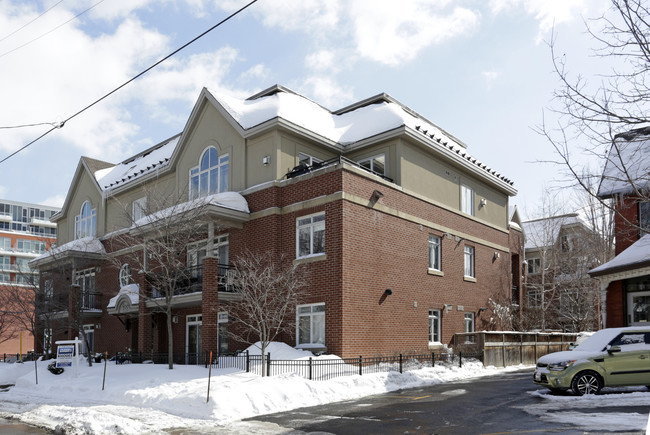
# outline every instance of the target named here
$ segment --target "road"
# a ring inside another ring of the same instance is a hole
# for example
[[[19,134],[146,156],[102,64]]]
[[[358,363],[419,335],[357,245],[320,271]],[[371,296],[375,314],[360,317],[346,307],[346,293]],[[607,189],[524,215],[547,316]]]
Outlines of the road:
[[[599,418],[610,412],[619,416],[621,412],[639,414],[637,428],[625,432],[642,434],[650,407],[650,403],[645,406],[609,407],[594,409],[589,405],[580,404],[570,396],[560,402],[548,402],[538,394],[530,393],[541,389],[532,383],[532,370],[527,370],[463,382],[448,383],[366,397],[360,400],[343,402],[257,417],[248,421],[274,423],[285,428],[293,429],[293,434],[308,433],[330,433],[339,435],[354,434],[478,434],[489,435],[559,433],[566,434],[604,433],[600,431],[589,432],[570,423],[558,423],[552,417],[553,412],[566,410],[583,413],[598,413]]]

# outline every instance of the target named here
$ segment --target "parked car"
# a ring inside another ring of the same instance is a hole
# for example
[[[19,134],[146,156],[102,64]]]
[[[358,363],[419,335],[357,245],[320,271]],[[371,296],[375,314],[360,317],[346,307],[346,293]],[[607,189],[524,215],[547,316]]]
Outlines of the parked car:
[[[650,325],[641,327],[608,328],[598,331],[578,345],[572,350],[552,353],[539,358],[534,375],[535,384],[546,387],[555,392],[570,390],[577,395],[596,394],[604,387],[633,386],[650,386]]]

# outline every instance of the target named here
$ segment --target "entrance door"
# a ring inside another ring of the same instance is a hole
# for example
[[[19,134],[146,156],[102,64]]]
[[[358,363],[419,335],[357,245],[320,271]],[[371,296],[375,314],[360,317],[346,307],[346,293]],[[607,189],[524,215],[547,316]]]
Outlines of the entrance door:
[[[186,364],[198,364],[201,362],[202,344],[201,345],[202,337],[202,315],[191,315],[186,317]]]
[[[650,291],[643,291],[639,292],[628,292],[628,299],[627,303],[628,315],[628,324],[641,326],[646,325],[650,322]]]

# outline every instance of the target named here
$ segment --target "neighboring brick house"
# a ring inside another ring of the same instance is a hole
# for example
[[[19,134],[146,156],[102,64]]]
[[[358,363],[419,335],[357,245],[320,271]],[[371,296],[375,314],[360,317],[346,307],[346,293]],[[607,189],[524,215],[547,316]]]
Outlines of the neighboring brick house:
[[[206,229],[204,241],[189,241],[184,257],[188,267],[203,267],[202,284],[174,299],[174,352],[231,351],[243,346],[229,341],[221,331],[227,329],[228,316],[218,301],[231,296],[223,281],[225,265],[247,250],[283,255],[309,273],[305,304],[296,307],[295,334],[282,338],[292,345],[347,357],[431,349],[452,343],[453,334],[486,327],[488,300],[498,294],[508,299],[521,288],[522,235],[519,226],[510,223],[509,198],[517,193],[511,181],[470,155],[463,143],[388,95],[381,94],[333,112],[285,88],[276,85],[243,101],[203,89],[182,133],[116,165],[85,158],[80,160],[61,213],[52,218],[58,225],[59,249],[52,255],[45,255],[34,261],[45,277],[48,271],[64,270],[53,283],[55,291],[75,291],[89,300],[80,314],[84,329],[92,336],[94,351],[116,352],[127,348],[165,352],[166,331],[150,312],[151,306],[136,294],[150,291],[145,281],[125,264],[120,271],[106,259],[123,251],[112,252],[110,235],[129,229],[118,216],[125,205],[140,214],[153,184],[181,194],[186,200],[206,196],[214,223]],[[58,336],[71,338],[78,334],[74,328],[63,328]]]
[[[523,308],[526,313],[524,329],[562,330],[566,332],[586,331],[599,329],[600,309],[598,283],[586,273],[596,264],[597,250],[602,246],[598,242],[598,235],[575,213],[530,220],[522,223],[525,236],[525,253],[527,273],[525,304]]]
[[[604,324],[608,327],[643,325],[650,321],[650,238],[647,233],[650,229],[650,202],[647,196],[650,178],[650,128],[646,127],[630,131],[616,136],[608,155],[597,195],[602,199],[611,201],[616,211],[614,219],[614,229],[616,242],[614,259],[590,271],[590,276],[600,279],[601,295],[605,309],[603,315]]]
[[[30,305],[29,301],[33,300],[35,287],[38,283],[37,271],[30,268],[28,262],[46,252],[56,240],[56,225],[50,222],[50,217],[57,212],[59,208],[30,203],[6,200],[0,199],[0,291],[2,295],[0,307],[2,316],[11,316],[11,314],[21,312]],[[0,357],[6,354],[24,353],[33,349],[34,341],[30,328],[13,318],[7,317],[7,322],[2,339],[6,338],[9,332],[16,335],[11,339],[0,343]]]

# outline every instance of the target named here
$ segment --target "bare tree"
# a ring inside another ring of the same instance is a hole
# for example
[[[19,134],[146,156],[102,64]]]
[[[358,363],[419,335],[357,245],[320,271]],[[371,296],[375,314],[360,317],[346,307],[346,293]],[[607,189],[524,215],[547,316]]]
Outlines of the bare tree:
[[[234,261],[233,280],[240,298],[235,301],[224,302],[229,310],[229,317],[232,323],[228,331],[230,336],[237,340],[247,343],[259,342],[262,356],[263,376],[265,366],[266,350],[269,344],[282,334],[293,335],[295,331],[295,324],[289,321],[290,316],[294,316],[296,307],[302,301],[302,291],[306,284],[305,273],[303,269],[290,263],[283,265],[282,258],[275,258],[268,252],[258,255],[248,251]]]
[[[109,260],[118,270],[124,263],[128,263],[133,274],[144,274],[145,288],[139,288],[139,296],[155,306],[151,312],[164,314],[166,321],[169,369],[173,369],[173,352],[174,348],[172,328],[174,312],[173,302],[174,296],[200,290],[192,285],[198,280],[201,272],[198,267],[192,268],[188,266],[188,245],[193,242],[205,239],[219,230],[219,226],[214,219],[210,219],[211,196],[201,198],[191,201],[184,201],[182,196],[156,191],[154,187],[146,191],[146,204],[134,215],[129,203],[125,209],[125,227],[109,235],[108,242],[114,255],[109,256]]]
[[[555,103],[551,109],[558,117],[557,123],[549,124],[544,120],[537,130],[545,136],[554,148],[558,157],[557,163],[565,169],[568,180],[599,200],[603,206],[613,209],[613,204],[605,199],[608,195],[596,196],[598,192],[592,186],[598,186],[603,175],[602,167],[610,167],[604,178],[611,184],[626,187],[626,193],[634,196],[640,201],[647,201],[650,197],[647,186],[650,179],[646,160],[640,164],[639,156],[649,154],[645,145],[650,131],[636,131],[642,134],[638,137],[633,130],[648,126],[650,92],[647,79],[650,67],[650,12],[645,0],[611,0],[611,8],[597,19],[585,23],[588,34],[599,44],[595,51],[596,58],[600,60],[602,72],[590,71],[591,76],[572,73],[564,56],[557,53],[557,40],[553,37],[550,44],[554,70],[559,80],[559,86],[555,93]],[[627,225],[637,228],[636,222],[629,222],[621,214]],[[598,171],[589,170],[597,166]]]
[[[5,287],[0,290],[0,307],[3,307],[0,310],[0,343],[3,343],[16,337],[17,333],[16,323],[13,321],[15,314],[15,307],[12,302],[9,292],[11,287]]]

